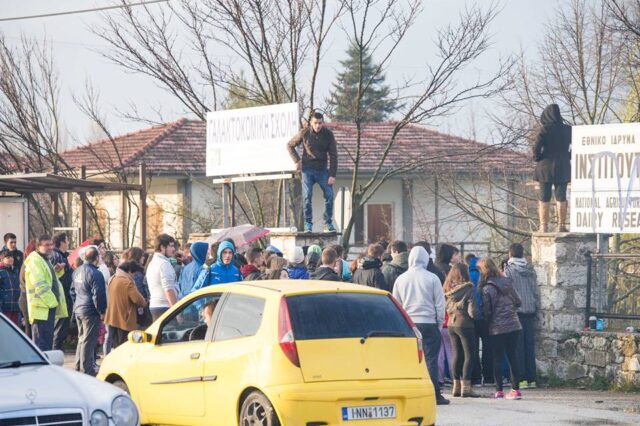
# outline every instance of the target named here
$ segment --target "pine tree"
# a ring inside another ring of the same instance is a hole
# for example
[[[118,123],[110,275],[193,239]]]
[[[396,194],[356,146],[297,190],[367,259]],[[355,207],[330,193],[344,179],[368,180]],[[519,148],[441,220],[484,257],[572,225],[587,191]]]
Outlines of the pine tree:
[[[362,76],[363,92],[360,104],[360,121],[365,122],[383,122],[396,107],[396,101],[389,98],[390,87],[384,85],[385,77],[382,73],[374,74],[378,66],[373,63],[371,54],[366,49],[362,53]],[[347,50],[347,59],[340,62],[344,70],[338,75],[337,80],[334,84],[329,101],[329,105],[333,112],[332,117],[339,121],[355,121],[357,113],[357,102],[358,86],[360,79],[359,71],[360,51],[357,46],[353,45]],[[368,81],[372,82],[367,86]]]

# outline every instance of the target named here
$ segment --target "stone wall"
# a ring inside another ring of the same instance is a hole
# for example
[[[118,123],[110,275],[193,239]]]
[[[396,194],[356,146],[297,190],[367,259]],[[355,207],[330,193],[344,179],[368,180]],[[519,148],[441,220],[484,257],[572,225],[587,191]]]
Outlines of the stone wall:
[[[585,254],[596,250],[596,235],[544,233],[546,234],[534,234],[532,241],[532,262],[537,274],[540,298],[540,308],[538,312],[538,327],[536,351],[540,371],[545,371],[558,366],[559,358],[558,352],[560,344],[581,331],[584,325],[586,301],[587,262]],[[561,376],[567,365],[559,367],[560,371],[556,373]]]
[[[555,362],[547,366],[547,373],[553,373],[564,379],[587,383],[598,377],[605,378],[612,383],[619,385],[632,384],[640,387],[640,333],[622,333],[586,331],[558,343],[558,356]]]
[[[548,234],[534,234],[532,241],[532,262],[537,273],[540,296],[540,306],[537,319],[536,357],[538,370],[545,375],[553,374],[562,379],[588,383],[597,377],[605,378],[611,382],[620,385],[631,383],[640,387],[640,334],[584,331],[586,306],[587,268],[586,252],[596,252],[596,236],[587,234]]]

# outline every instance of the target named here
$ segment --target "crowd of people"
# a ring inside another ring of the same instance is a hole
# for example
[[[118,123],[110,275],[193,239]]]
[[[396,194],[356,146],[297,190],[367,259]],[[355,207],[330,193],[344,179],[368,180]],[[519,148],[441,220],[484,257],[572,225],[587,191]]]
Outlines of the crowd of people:
[[[247,247],[240,253],[231,238],[212,245],[201,241],[186,244],[181,252],[178,241],[164,233],[155,238],[153,254],[138,247],[129,248],[118,256],[108,251],[103,240],[97,239],[69,255],[67,234],[42,235],[28,243],[24,254],[17,248],[15,234],[4,235],[5,246],[0,251],[0,310],[30,337],[41,350],[64,349],[73,317],[77,330],[76,369],[90,375],[96,375],[99,344],[104,355],[126,341],[129,331],[146,327],[182,298],[199,289],[216,284],[275,279],[337,281],[369,286],[391,292],[421,333],[427,367],[435,389],[437,404],[449,404],[442,392],[445,383],[451,381],[453,397],[478,397],[472,386],[496,386],[495,398],[521,399],[521,387],[535,387],[535,317],[539,304],[535,271],[525,258],[523,245],[515,243],[509,247],[509,255],[500,268],[489,256],[481,259],[469,253],[463,258],[456,247],[443,243],[435,250],[425,241],[408,244],[402,241],[384,242],[369,245],[366,251],[351,262],[346,262],[341,245],[296,247],[288,260],[277,247]],[[502,387],[509,382],[511,389],[506,396]]]

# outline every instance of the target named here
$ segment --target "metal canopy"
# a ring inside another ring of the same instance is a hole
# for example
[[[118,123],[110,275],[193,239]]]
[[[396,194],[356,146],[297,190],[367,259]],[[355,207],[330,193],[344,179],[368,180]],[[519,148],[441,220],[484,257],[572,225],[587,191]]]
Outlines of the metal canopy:
[[[141,184],[131,184],[93,181],[46,173],[29,173],[24,174],[0,175],[0,192],[13,192],[22,194],[27,193],[50,193],[73,192],[80,193],[97,192],[138,191],[144,190]]]

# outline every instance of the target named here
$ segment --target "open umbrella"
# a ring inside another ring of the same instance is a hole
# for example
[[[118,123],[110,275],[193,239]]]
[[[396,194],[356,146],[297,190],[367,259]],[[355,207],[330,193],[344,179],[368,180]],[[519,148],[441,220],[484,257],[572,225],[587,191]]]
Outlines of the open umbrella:
[[[216,243],[229,238],[233,239],[235,247],[240,247],[248,245],[266,235],[271,231],[251,224],[245,224],[224,229],[210,236],[207,241],[210,244]]]
[[[101,237],[95,236],[84,241],[72,251],[68,258],[69,265],[74,265],[75,261],[79,255],[79,252],[81,248],[91,245],[92,242],[97,239],[101,239],[99,238]]]

